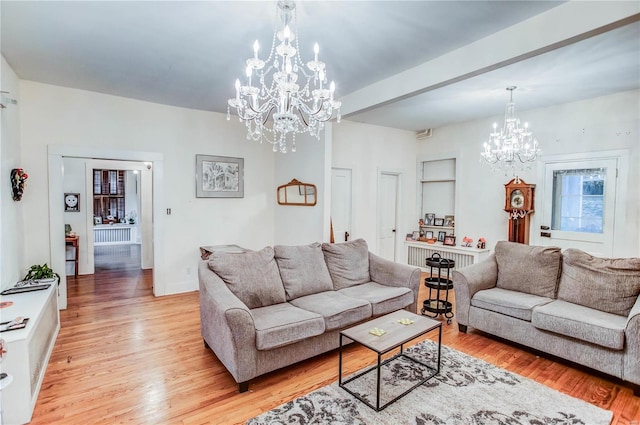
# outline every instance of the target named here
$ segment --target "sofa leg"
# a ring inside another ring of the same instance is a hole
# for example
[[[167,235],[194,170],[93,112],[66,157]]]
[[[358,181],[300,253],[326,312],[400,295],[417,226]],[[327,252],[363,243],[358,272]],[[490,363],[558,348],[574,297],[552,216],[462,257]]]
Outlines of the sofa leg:
[[[631,383],[631,387],[633,391],[633,395],[637,397],[640,397],[640,385]]]
[[[467,325],[458,324],[459,332],[464,333],[468,332],[467,331]]]
[[[204,345],[204,346],[206,349],[210,349],[210,347],[206,341],[206,340],[203,339]]]
[[[248,391],[248,386],[249,382],[247,381],[245,381],[238,384],[238,392],[241,393]]]

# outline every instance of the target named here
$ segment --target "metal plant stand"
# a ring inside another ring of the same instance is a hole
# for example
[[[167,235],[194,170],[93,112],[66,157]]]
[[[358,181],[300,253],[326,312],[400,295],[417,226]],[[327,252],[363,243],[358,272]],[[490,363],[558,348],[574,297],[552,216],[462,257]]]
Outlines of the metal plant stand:
[[[434,253],[431,257],[426,258],[426,266],[430,268],[429,276],[425,278],[424,284],[429,290],[428,298],[423,303],[423,307],[420,314],[436,319],[439,315],[443,315],[447,320],[447,324],[451,324],[451,320],[454,316],[452,304],[448,299],[450,290],[454,288],[450,275],[451,269],[455,267],[455,261],[450,259],[444,258],[438,253]]]

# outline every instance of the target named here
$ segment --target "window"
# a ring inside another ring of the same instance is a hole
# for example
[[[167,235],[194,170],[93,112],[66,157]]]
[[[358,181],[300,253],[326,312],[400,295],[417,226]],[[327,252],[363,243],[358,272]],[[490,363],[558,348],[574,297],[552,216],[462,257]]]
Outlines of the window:
[[[603,233],[604,223],[606,168],[594,168],[590,169],[556,170],[553,173],[553,194],[552,229],[557,230],[588,233]]]

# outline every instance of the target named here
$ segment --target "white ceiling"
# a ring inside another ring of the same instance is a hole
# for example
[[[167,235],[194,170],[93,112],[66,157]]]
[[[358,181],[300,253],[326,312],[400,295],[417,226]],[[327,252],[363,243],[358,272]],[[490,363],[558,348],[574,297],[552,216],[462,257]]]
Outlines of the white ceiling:
[[[606,8],[631,7],[631,17],[602,28],[601,20],[576,15],[575,20],[588,19],[594,23],[571,34],[561,25],[552,25],[555,12],[574,6],[554,1],[304,1],[297,4],[300,45],[303,60],[310,58],[315,40],[321,45],[321,57],[327,64],[329,77],[337,82],[336,96],[343,99],[347,119],[415,131],[502,113],[508,97],[504,87],[518,85],[514,98],[519,111],[640,88],[640,2],[606,2]],[[1,52],[20,78],[182,107],[227,113],[226,100],[234,94],[233,82],[243,74],[244,61],[252,54],[251,46],[255,38],[268,47],[273,36],[276,9],[275,2],[237,1],[1,1]],[[438,61],[452,52],[468,52],[470,57],[489,57],[491,52],[478,51],[471,43],[522,26],[537,18],[535,28],[490,49],[510,48],[509,44],[532,45],[531,51],[503,62],[488,63],[463,76],[453,73],[447,76]],[[413,68],[438,76],[437,82],[420,86],[417,80],[410,91],[375,82],[389,78],[387,85],[399,87],[397,74]],[[557,33],[560,41],[548,49],[538,43],[550,33]],[[349,101],[372,93],[370,104]],[[587,2],[579,7],[602,7],[603,2]]]

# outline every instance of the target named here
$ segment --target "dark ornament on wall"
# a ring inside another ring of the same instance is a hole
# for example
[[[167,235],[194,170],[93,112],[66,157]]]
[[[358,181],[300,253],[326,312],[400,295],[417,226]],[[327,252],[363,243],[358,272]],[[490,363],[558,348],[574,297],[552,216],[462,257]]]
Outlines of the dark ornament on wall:
[[[11,178],[12,196],[14,201],[20,201],[23,195],[26,181],[29,175],[21,168],[16,168],[11,170]]]

